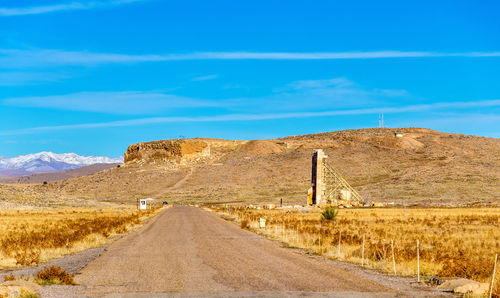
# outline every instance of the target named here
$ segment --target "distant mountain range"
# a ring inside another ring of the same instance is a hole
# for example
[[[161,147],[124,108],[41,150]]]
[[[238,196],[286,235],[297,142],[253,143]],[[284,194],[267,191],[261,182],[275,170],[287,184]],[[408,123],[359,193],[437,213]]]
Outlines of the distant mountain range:
[[[49,173],[74,169],[95,164],[106,164],[123,163],[123,157],[116,158],[112,158],[100,156],[81,156],[74,153],[68,153],[58,154],[50,152],[41,152],[39,153],[31,154],[10,158],[0,157],[0,176],[23,176],[40,173]]]

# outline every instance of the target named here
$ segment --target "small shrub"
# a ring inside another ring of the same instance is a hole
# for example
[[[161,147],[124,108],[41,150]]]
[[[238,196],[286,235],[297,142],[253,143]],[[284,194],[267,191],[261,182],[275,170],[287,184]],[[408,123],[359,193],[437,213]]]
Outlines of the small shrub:
[[[16,278],[13,274],[12,272],[10,275],[4,275],[3,278],[4,281],[12,281],[16,280]]]
[[[333,221],[335,220],[338,213],[338,211],[335,207],[331,206],[327,206],[322,213],[321,219],[325,220],[329,220]]]
[[[21,293],[16,297],[19,298],[39,298],[40,296],[38,294],[30,292],[30,291],[25,289],[21,289]]]
[[[240,225],[242,229],[247,229],[249,228],[249,224],[247,219],[243,219],[243,221],[242,219]]]
[[[37,273],[37,278],[41,284],[56,284],[73,285],[75,284],[74,279],[74,275],[69,275],[66,271],[59,267],[51,266],[52,267],[47,267]]]

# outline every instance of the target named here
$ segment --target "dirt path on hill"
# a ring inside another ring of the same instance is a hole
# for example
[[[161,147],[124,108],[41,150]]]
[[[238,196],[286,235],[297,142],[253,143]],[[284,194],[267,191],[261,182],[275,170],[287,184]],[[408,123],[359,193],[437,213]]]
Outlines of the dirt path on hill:
[[[190,172],[180,180],[178,181],[172,186],[165,189],[165,192],[176,189],[180,187],[191,177],[194,172],[194,168],[190,168]]]
[[[47,297],[94,296],[104,296],[110,294],[132,297],[147,297],[155,293],[155,297],[171,295],[198,297],[252,296],[269,297],[281,296],[358,297],[390,297],[412,295],[429,296],[434,293],[428,291],[404,293],[338,267],[321,259],[309,257],[284,248],[273,242],[219,218],[214,214],[196,208],[183,206],[169,209],[161,214],[149,224],[112,244],[96,259],[85,267],[76,278],[80,286],[45,286],[42,294]]]
[[[166,188],[162,191],[154,196],[154,198],[160,198],[164,195],[173,190],[177,189],[182,186],[183,186],[186,181],[191,177],[194,172],[194,168],[190,168],[189,173],[186,174],[183,178],[178,181],[173,185]]]

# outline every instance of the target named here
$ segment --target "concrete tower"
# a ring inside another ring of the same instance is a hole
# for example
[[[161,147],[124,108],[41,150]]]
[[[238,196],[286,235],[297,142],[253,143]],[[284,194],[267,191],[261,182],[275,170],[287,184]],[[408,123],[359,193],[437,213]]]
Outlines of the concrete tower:
[[[325,204],[325,184],[323,166],[324,159],[328,157],[324,153],[322,149],[315,149],[312,159],[312,175],[311,179],[312,185],[312,205],[321,205]]]

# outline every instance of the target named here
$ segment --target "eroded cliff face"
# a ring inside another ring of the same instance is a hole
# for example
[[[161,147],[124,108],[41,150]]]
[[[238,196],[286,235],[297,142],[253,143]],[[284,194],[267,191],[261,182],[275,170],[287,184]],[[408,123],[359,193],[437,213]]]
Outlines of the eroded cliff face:
[[[160,160],[173,162],[178,164],[182,164],[202,159],[211,157],[221,150],[231,150],[237,147],[242,142],[238,141],[232,141],[209,139],[174,139],[172,140],[165,140],[140,143],[130,145],[125,153],[124,159],[125,163],[143,160],[149,161],[154,160]]]

